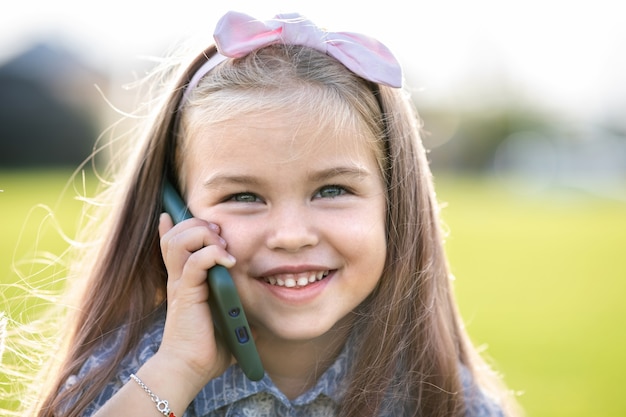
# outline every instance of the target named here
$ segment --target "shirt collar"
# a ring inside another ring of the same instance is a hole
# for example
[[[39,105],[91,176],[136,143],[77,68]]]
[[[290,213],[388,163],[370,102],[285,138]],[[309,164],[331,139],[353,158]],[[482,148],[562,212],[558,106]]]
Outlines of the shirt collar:
[[[231,366],[219,377],[209,382],[195,398],[193,405],[197,416],[206,415],[214,411],[259,393],[268,393],[272,395],[286,406],[302,406],[312,402],[322,395],[326,396],[337,404],[341,402],[344,392],[345,384],[342,384],[348,371],[350,357],[354,349],[354,338],[350,337],[342,350],[332,365],[320,377],[314,387],[292,401],[287,398],[274,384],[267,374],[260,381],[250,381],[237,364]]]

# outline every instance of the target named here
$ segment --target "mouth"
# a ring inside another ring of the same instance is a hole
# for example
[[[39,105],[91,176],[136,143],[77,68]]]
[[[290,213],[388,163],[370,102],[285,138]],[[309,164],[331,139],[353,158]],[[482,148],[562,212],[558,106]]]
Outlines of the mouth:
[[[303,288],[309,285],[322,280],[329,275],[330,271],[328,270],[324,270],[322,271],[312,271],[303,273],[291,274],[279,274],[271,276],[263,277],[262,280],[271,285],[276,286],[290,288]]]

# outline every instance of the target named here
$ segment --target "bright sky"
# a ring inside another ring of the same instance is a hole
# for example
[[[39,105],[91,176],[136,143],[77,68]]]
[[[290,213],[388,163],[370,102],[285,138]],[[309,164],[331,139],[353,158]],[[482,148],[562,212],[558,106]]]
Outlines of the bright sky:
[[[507,80],[526,97],[579,114],[597,114],[617,105],[626,108],[626,3],[621,0],[387,0],[376,2],[357,0],[206,0],[178,0],[165,2],[138,0],[112,0],[100,2],[65,0],[16,1],[0,17],[0,60],[39,36],[59,35],[71,40],[104,66],[119,62],[130,65],[140,56],[155,54],[185,37],[204,35],[209,43],[215,22],[228,9],[246,12],[262,20],[273,17],[276,13],[298,11],[329,30],[362,32],[375,37],[387,44],[402,62],[412,87],[420,91],[425,101],[457,100],[456,92],[469,90],[471,99],[478,102],[502,83],[499,78]]]

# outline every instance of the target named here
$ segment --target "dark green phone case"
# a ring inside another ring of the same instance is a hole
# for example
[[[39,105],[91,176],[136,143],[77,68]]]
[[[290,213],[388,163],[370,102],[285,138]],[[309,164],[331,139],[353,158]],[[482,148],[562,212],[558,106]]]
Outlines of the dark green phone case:
[[[257,381],[263,378],[264,370],[246,317],[234,283],[227,269],[219,264],[208,270],[207,277],[210,291],[209,302],[215,326],[221,335],[243,371],[250,380]],[[171,183],[165,181],[163,188],[163,194],[162,198],[165,211],[171,216],[174,222],[178,223],[192,216],[180,196]]]

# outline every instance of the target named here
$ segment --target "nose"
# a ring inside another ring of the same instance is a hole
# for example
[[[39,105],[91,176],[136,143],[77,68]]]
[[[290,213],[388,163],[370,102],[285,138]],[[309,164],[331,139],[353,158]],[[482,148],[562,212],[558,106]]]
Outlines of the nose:
[[[319,240],[319,234],[314,220],[314,216],[304,207],[296,207],[292,204],[285,207],[277,207],[273,210],[269,220],[268,229],[267,246],[273,250],[282,250],[288,252],[296,252],[308,247],[312,247],[318,244]]]

